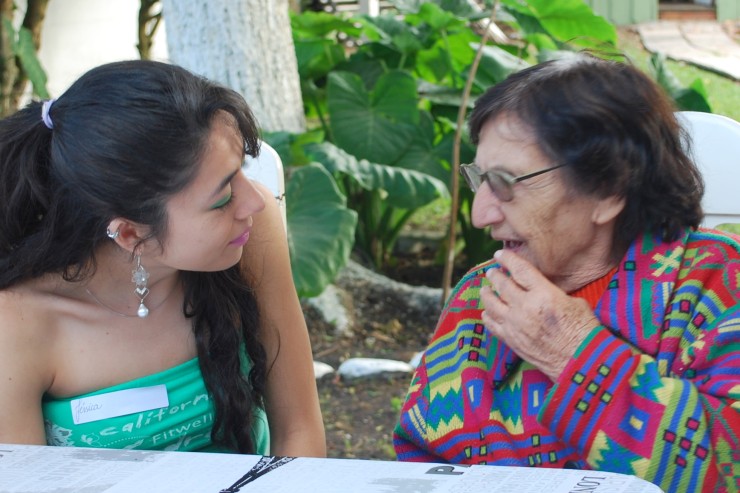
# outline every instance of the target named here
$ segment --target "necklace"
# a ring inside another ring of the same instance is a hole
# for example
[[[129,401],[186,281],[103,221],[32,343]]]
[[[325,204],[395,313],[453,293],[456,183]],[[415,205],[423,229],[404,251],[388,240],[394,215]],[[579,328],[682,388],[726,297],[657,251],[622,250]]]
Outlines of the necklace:
[[[119,316],[129,318],[139,318],[138,315],[131,315],[120,312],[112,308],[104,303],[87,288],[85,290],[87,294],[91,296],[95,301],[98,304],[109,311]]]
[[[130,318],[143,318],[139,314],[131,315],[117,311],[106,304],[102,301],[94,294],[88,289],[90,288],[85,288],[86,293],[99,305],[114,314],[121,317]],[[155,309],[159,307],[165,303],[169,297],[175,290],[174,289],[156,306],[151,309]]]

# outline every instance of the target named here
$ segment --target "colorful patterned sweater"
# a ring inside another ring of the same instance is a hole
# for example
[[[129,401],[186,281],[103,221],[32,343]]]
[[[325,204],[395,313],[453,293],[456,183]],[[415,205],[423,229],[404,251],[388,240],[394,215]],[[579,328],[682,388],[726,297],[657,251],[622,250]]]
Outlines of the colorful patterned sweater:
[[[630,247],[594,311],[601,324],[593,329],[555,383],[492,336],[482,326],[479,290],[486,282],[484,273],[496,264],[489,262],[470,271],[456,287],[442,313],[438,327],[414,375],[393,437],[398,460],[593,469],[636,475],[662,487],[666,492],[740,492],[740,238],[713,231],[688,231],[679,241],[664,243],[656,236],[644,235]]]

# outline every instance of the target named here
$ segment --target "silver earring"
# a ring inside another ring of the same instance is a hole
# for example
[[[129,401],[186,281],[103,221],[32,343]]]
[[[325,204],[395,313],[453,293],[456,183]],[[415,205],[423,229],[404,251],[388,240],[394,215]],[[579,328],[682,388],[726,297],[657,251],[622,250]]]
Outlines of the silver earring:
[[[132,281],[135,285],[135,293],[140,299],[140,304],[137,311],[137,315],[141,318],[147,317],[149,313],[149,309],[145,306],[144,301],[149,293],[147,285],[149,274],[141,264],[141,255],[136,252],[135,257],[136,266],[132,272]]]
[[[111,232],[111,230],[110,229],[106,229],[106,233],[109,238],[111,239],[115,239],[119,236],[120,232],[117,230],[115,232]]]

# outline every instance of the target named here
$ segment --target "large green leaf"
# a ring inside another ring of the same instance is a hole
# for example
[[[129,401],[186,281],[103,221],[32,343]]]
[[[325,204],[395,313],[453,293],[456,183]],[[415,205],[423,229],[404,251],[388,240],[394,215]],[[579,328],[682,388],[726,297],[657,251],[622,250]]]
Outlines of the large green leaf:
[[[701,78],[697,77],[686,90],[676,96],[676,104],[680,110],[691,111],[712,112],[712,109],[709,103],[707,91]]]
[[[471,31],[464,31],[440,38],[429,48],[420,52],[417,58],[416,70],[420,77],[428,81],[438,83],[461,89],[464,85],[463,73],[471,64],[475,57],[475,52],[471,45],[474,41],[479,40]]]
[[[419,114],[415,80],[405,72],[392,71],[379,78],[372,91],[366,90],[361,78],[355,74],[344,72],[332,72],[329,76],[327,94],[331,133],[336,144],[358,158],[380,163],[393,163],[406,150],[413,128],[418,122]]]
[[[617,41],[616,28],[602,17],[595,15],[589,6],[582,0],[528,0],[524,2],[517,0],[501,0],[504,5],[513,12],[523,30],[528,34],[536,31],[533,26],[539,23],[545,31],[560,41],[587,46],[599,46],[606,44],[616,46]],[[534,23],[523,22],[522,16],[528,16],[533,18],[538,22]]]
[[[306,153],[312,158],[321,163],[333,174],[341,173],[350,177],[366,190],[382,190],[386,193],[385,202],[389,205],[406,209],[414,209],[422,206],[440,197],[448,197],[449,193],[444,182],[425,173],[418,171],[373,163],[363,159],[359,160],[341,149],[329,143],[307,145]]]
[[[511,54],[497,46],[484,46],[478,70],[475,76],[475,81],[478,86],[485,89],[502,81],[511,74],[529,66],[528,62]],[[475,44],[473,49],[478,50],[479,45]]]
[[[424,9],[428,4],[432,4],[447,12],[451,13],[458,17],[474,19],[487,15],[480,12],[473,8],[467,0],[389,0],[392,5],[405,14],[413,14],[418,13]]]
[[[364,28],[363,33],[369,40],[389,45],[394,37],[409,34],[414,35],[418,33],[414,27],[399,19],[394,16],[386,14],[374,17],[366,16],[362,16],[360,20]]]
[[[689,87],[685,87],[670,70],[667,65],[665,55],[661,53],[656,53],[651,56],[648,70],[658,82],[675,101],[679,109],[696,111],[711,112],[711,108],[708,101],[708,95],[700,78],[695,79]]]
[[[449,129],[442,137],[440,141],[436,144],[434,149],[439,158],[443,163],[444,168],[447,173],[445,181],[449,182],[449,172],[452,164],[454,145],[454,138],[455,122],[451,122]],[[476,151],[475,147],[470,143],[468,139],[463,138],[460,144],[460,154],[459,158],[461,164],[473,162]],[[462,178],[459,183],[463,184]]]
[[[466,22],[452,13],[444,10],[438,5],[432,2],[424,2],[420,7],[417,14],[410,14],[406,16],[406,21],[412,24],[417,25],[423,22],[430,26],[432,30],[437,31],[454,29],[458,29],[464,27]]]
[[[393,166],[421,172],[434,177],[440,180],[445,184],[449,183],[449,170],[442,163],[443,159],[450,162],[452,154],[447,155],[441,158],[440,153],[445,151],[440,151],[435,144],[435,129],[434,122],[431,115],[427,112],[421,112],[420,124],[416,127],[413,138],[407,151]]]
[[[321,12],[306,11],[300,15],[291,15],[291,29],[294,37],[303,38],[322,38],[340,32],[356,37],[360,35],[361,29],[356,26],[354,22],[329,13]]]
[[[305,155],[304,148],[308,143],[324,142],[325,136],[320,129],[315,129],[299,134],[295,134],[283,131],[271,132],[265,132],[262,136],[263,140],[276,150],[286,167],[294,167],[308,164],[312,161]]]
[[[458,109],[462,104],[462,91],[458,89],[452,88],[446,86],[434,84],[424,80],[417,81],[417,90],[421,98],[435,105],[451,106]],[[474,107],[474,101],[471,97],[467,99],[466,104],[468,108]]]
[[[331,175],[319,164],[310,164],[295,169],[291,174],[286,186],[286,210],[288,230],[288,242],[294,281],[300,297],[307,297],[319,295],[327,285],[332,282],[340,270],[346,263],[354,243],[354,234],[357,221],[357,214],[345,206],[346,199],[339,191]]]
[[[335,70],[350,72],[354,73],[360,77],[366,88],[373,88],[379,78],[387,72],[386,60],[376,58],[363,51],[358,51],[351,56],[349,60],[339,65]],[[400,60],[400,55],[397,56]]]
[[[298,66],[299,75],[301,80],[308,79],[313,79],[324,76],[338,64],[345,60],[345,55],[343,47],[334,41],[325,39],[315,39],[313,40],[295,40],[295,50]]]

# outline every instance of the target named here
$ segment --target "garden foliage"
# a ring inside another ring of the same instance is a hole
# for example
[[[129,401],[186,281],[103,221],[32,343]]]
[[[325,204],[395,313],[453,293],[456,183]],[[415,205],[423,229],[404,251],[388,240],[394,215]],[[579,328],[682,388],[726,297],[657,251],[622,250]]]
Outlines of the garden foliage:
[[[490,11],[477,11],[465,0],[394,0],[395,11],[375,17],[359,16],[348,17],[308,11],[292,17],[292,27],[306,115],[310,129],[304,134],[273,133],[265,136],[288,166],[288,225],[294,274],[300,295],[318,295],[344,265],[353,249],[366,257],[377,269],[393,264],[392,250],[403,226],[417,210],[435,200],[449,197],[456,121],[466,81],[472,76],[472,93],[465,107],[470,108],[478,95],[513,72],[537,62],[585,49],[611,57],[617,56],[615,27],[597,15],[581,0],[500,0],[496,20],[513,41],[509,44],[486,43],[477,72],[470,72]],[[496,247],[487,233],[473,228],[470,222],[471,191],[460,190],[459,226],[460,248],[469,265],[489,257]],[[699,83],[687,88],[680,87],[658,58],[654,62],[656,76],[684,107],[707,111],[706,96]],[[470,162],[475,151],[464,135],[460,148],[459,162]]]

